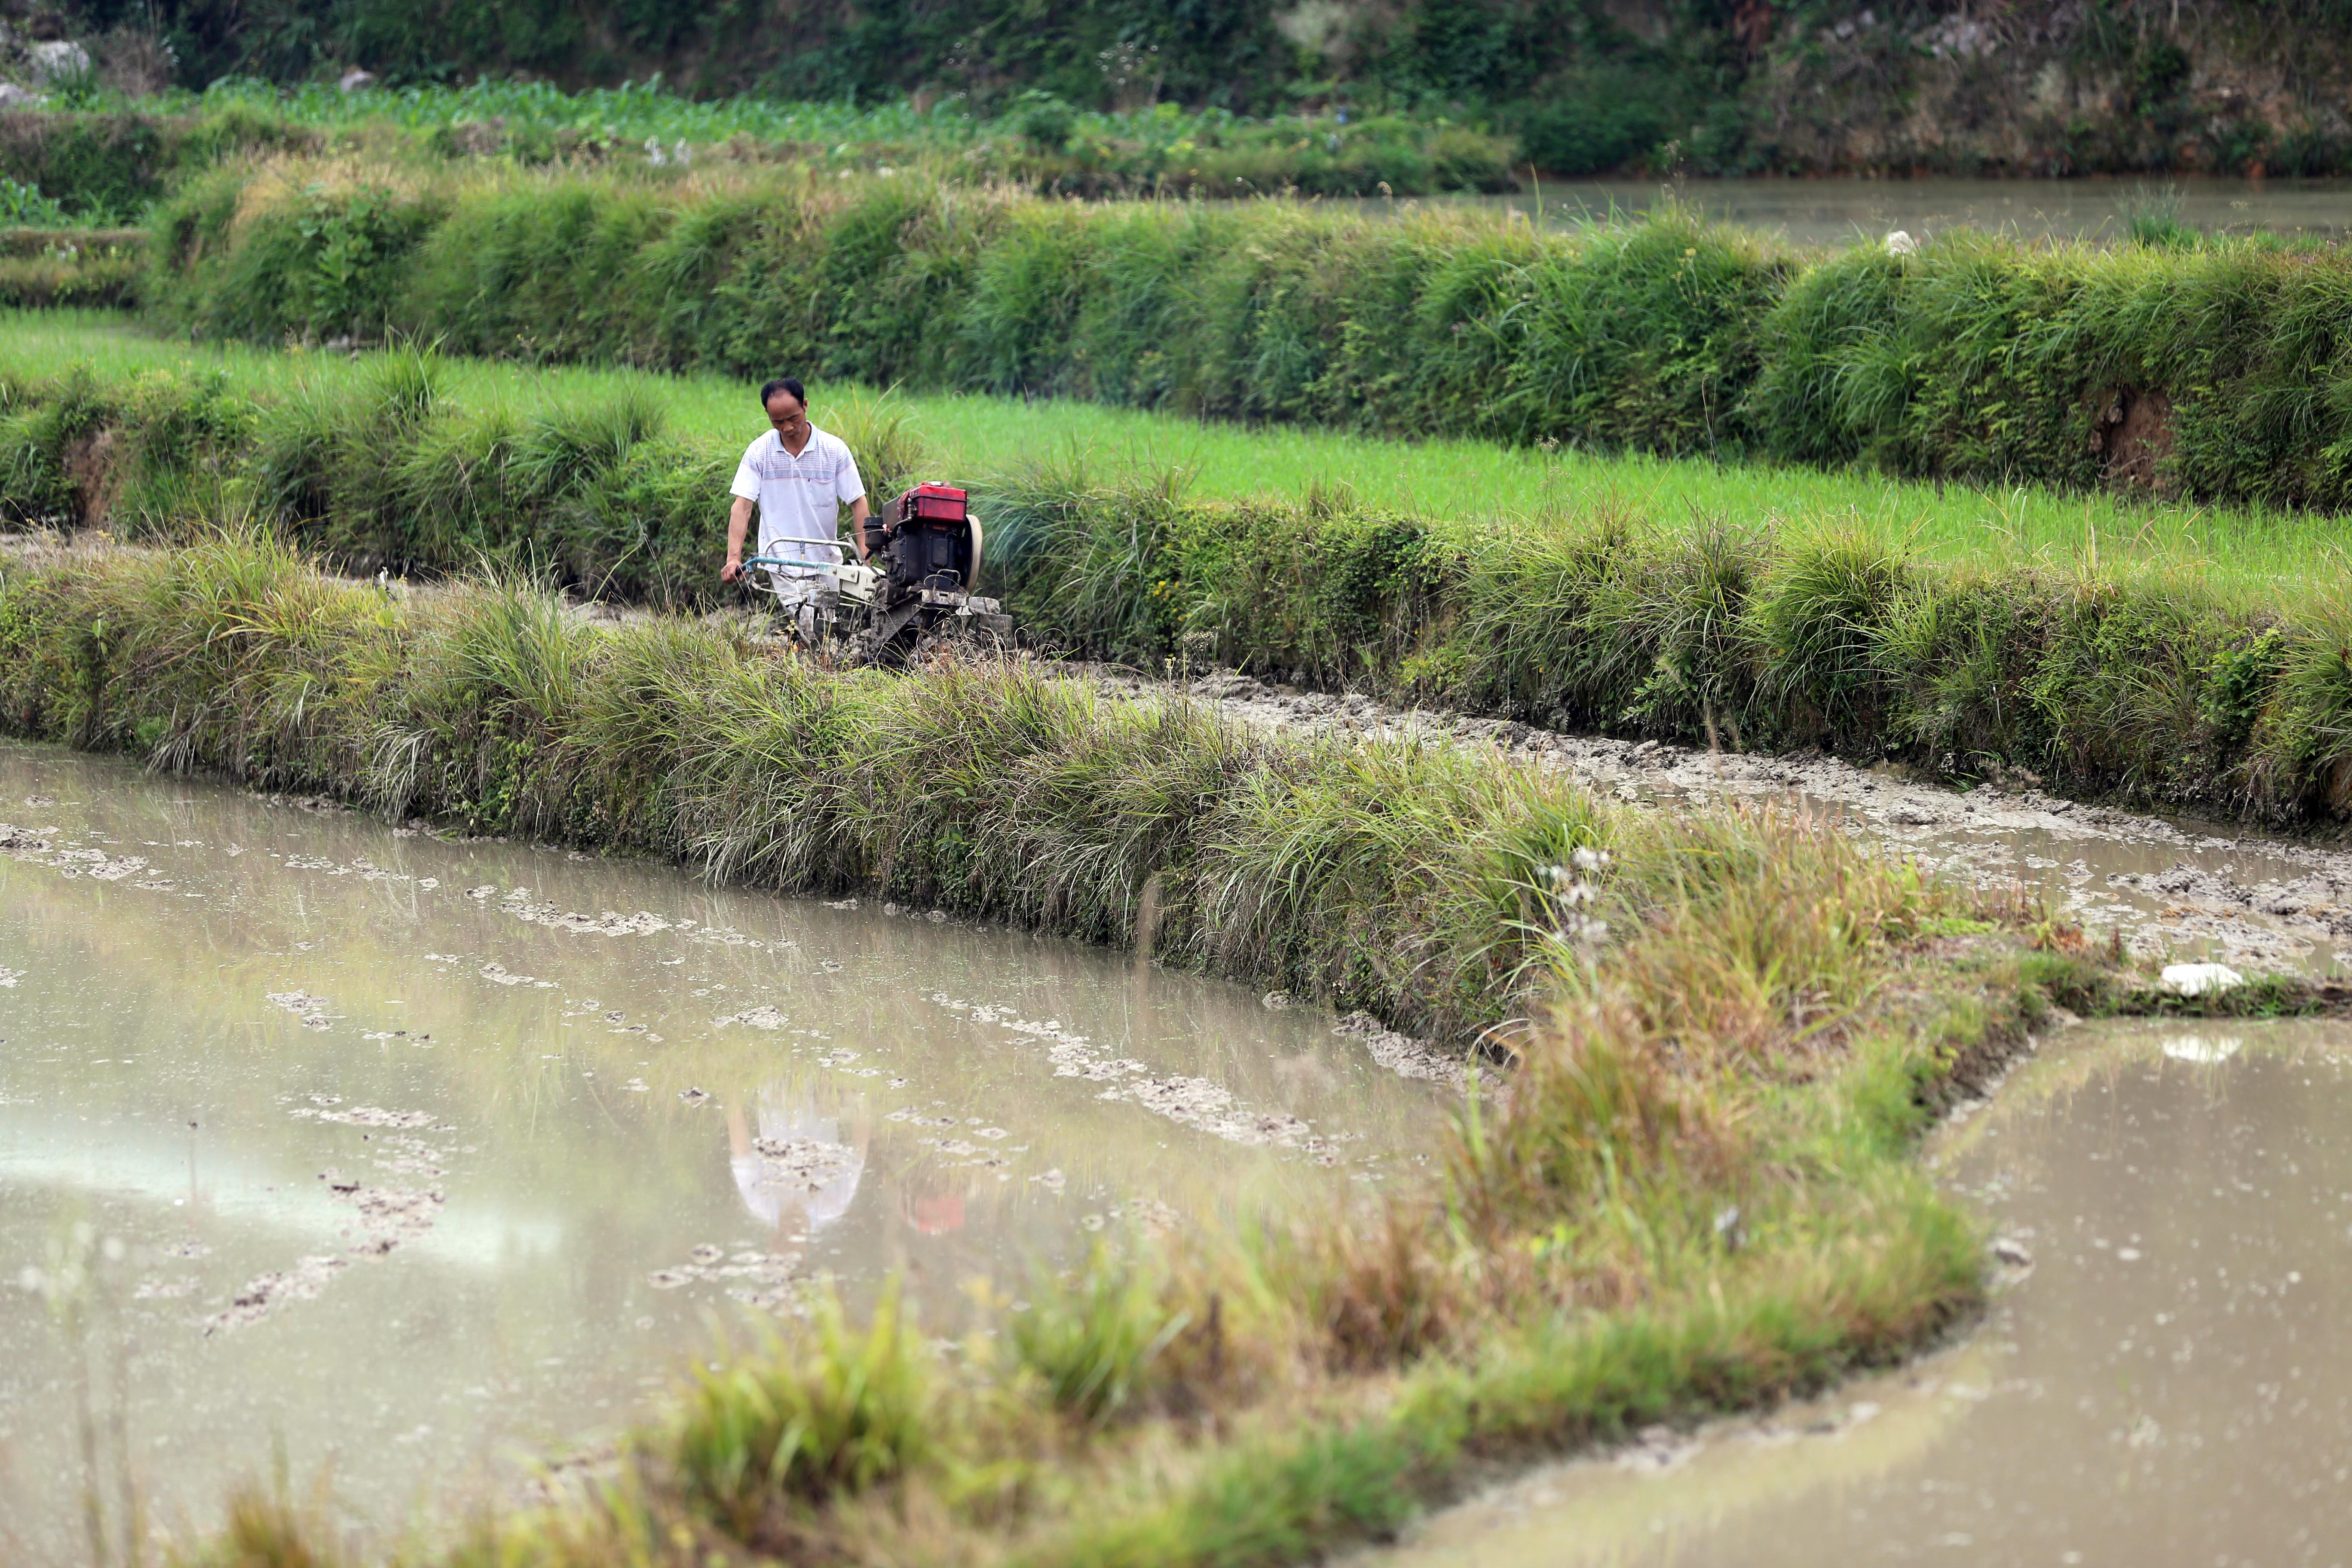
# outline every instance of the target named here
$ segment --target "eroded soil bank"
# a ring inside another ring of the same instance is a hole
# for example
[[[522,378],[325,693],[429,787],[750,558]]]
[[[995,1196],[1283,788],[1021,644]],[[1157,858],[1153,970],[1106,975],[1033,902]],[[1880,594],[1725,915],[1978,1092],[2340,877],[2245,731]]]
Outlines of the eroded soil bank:
[[[1658,1427],[1616,1454],[1538,1471],[1423,1525],[1397,1548],[1363,1557],[1358,1568],[1571,1568],[1584,1564],[1758,1565],[1935,1560],[1985,1565],[2343,1563],[2352,1531],[2352,1425],[2339,1379],[2352,1340],[2340,1303],[2352,1280],[2352,1026],[2340,1022],[2104,1024],[2066,1031],[2015,1073],[1991,1102],[1944,1131],[1934,1153],[1945,1184],[1989,1216],[2002,1263],[1992,1311],[1965,1343],[1891,1376],[1851,1384],[1822,1401],[1686,1434]]]
[[[978,1279],[1016,1295],[1033,1268],[1076,1261],[1097,1238],[1236,1223],[1385,1183],[1426,1155],[1452,1092],[1330,1016],[1102,951],[856,900],[833,903],[714,889],[666,868],[497,841],[449,841],[315,802],[267,797],[9,742],[0,752],[0,1258],[10,1281],[0,1317],[0,1556],[37,1562],[73,1556],[88,1468],[73,1437],[84,1363],[100,1422],[100,1483],[114,1500],[123,1468],[156,1520],[203,1525],[233,1481],[268,1475],[278,1441],[297,1485],[323,1471],[350,1516],[390,1531],[427,1495],[443,1506],[510,1483],[514,1459],[548,1447],[591,1450],[633,1419],[720,1323],[796,1309],[811,1279],[835,1275],[855,1299],[899,1270],[932,1332],[953,1328]],[[95,1272],[81,1289],[60,1291],[78,1259]]]

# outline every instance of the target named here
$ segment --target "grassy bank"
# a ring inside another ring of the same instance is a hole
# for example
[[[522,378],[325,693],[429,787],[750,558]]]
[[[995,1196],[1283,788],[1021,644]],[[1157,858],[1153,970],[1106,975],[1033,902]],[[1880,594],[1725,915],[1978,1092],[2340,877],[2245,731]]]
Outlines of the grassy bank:
[[[1223,456],[1204,468],[1249,499],[1199,497],[1148,466],[1096,466],[1038,437],[1035,421],[1072,414],[975,400],[823,399],[819,416],[852,441],[877,494],[937,468],[976,486],[992,526],[993,576],[1029,636],[1043,644],[1139,662],[1230,663],[1282,678],[1540,721],[1763,749],[1826,746],[1968,777],[2026,769],[2059,786],[2286,819],[2342,816],[2352,805],[2339,607],[2324,587],[2342,561],[2332,535],[2308,519],[2202,516],[2053,498],[1916,494],[1880,511],[1747,510],[1770,474],[1733,475],[1704,510],[1579,494],[1578,472],[1640,480],[1660,466],[1465,448],[1497,475],[1541,481],[1528,510],[1496,513],[1376,505],[1341,490],[1272,495],[1253,437],[1224,427],[1196,434]],[[743,386],[607,373],[540,372],[407,355],[202,358],[121,336],[89,368],[41,375],[58,328],[36,321],[0,338],[0,509],[20,522],[107,523],[121,535],[170,541],[207,521],[258,516],[352,569],[445,572],[502,558],[609,596],[685,608],[718,605],[719,500],[743,437]],[[2050,549],[1969,550],[1966,509],[2000,505],[2038,521]],[[1375,445],[1328,437],[1320,462]]]
[[[134,306],[145,269],[144,234],[134,230],[66,228],[0,228],[0,308],[125,310]]]
[[[2352,501],[2352,405],[2331,395],[2347,261],[2329,250],[2234,239],[2196,248],[2032,247],[1960,231],[1899,257],[1874,247],[1807,257],[1665,207],[1630,226],[1540,233],[1463,210],[1360,216],[1290,203],[1069,205],[908,177],[873,181],[421,172],[390,163],[294,162],[222,172],[191,187],[163,214],[149,308],[177,330],[267,342],[409,333],[464,353],[762,376],[777,365],[877,384],[1054,396],[1257,423],[1872,468],[1934,479],[2149,491],[2200,501],[2330,510]]]
[[[2022,942],[2014,911],[1972,906],[1818,826],[1770,815],[1641,816],[1495,758],[1398,744],[1339,747],[1244,733],[1181,701],[1116,705],[1011,665],[838,678],[759,652],[721,625],[661,619],[597,634],[532,593],[466,583],[419,597],[317,576],[278,544],[232,535],[177,553],[56,555],[0,575],[0,721],[18,732],[572,843],[653,850],[774,888],[872,888],[1097,939],[1131,942],[1149,902],[1154,954],[1462,1037],[1480,1025],[1516,1058],[1510,1094],[1466,1110],[1431,1187],[1278,1231],[1157,1251],[1106,1250],[1071,1279],[1045,1279],[950,1361],[888,1307],[865,1326],[831,1314],[698,1373],[638,1438],[612,1484],[539,1512],[475,1520],[415,1562],[680,1563],[729,1559],[1267,1564],[1297,1561],[1391,1527],[1482,1465],[1769,1398],[1899,1354],[1970,1308],[1980,1286],[1978,1238],[1907,1159],[1930,1109],[1995,1060],[2052,995],[2092,995],[2095,966]],[[194,1562],[336,1561],[335,1531],[257,1496]]]

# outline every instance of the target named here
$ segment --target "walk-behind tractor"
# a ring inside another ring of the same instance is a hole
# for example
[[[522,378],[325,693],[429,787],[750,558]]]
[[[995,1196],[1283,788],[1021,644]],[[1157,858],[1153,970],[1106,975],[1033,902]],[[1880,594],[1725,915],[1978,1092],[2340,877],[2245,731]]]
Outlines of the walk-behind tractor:
[[[745,569],[783,568],[823,573],[831,582],[820,586],[816,611],[819,647],[863,662],[901,667],[933,647],[948,641],[990,647],[1011,642],[1012,624],[996,600],[978,595],[984,534],[980,521],[970,513],[967,491],[939,483],[922,483],[898,498],[867,523],[866,563],[847,561],[847,546],[840,542],[807,542],[844,558],[831,564],[761,554],[744,562]]]

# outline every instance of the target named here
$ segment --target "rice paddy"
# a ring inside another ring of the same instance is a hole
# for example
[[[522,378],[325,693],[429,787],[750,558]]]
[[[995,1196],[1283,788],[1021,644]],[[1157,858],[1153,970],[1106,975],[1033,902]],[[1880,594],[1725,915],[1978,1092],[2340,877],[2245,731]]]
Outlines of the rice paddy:
[[[2036,484],[1999,487],[1914,480],[1854,469],[1523,447],[1444,437],[1416,441],[1283,425],[1247,426],[1070,400],[896,391],[887,395],[926,453],[926,476],[978,483],[1044,464],[1081,469],[1109,488],[1169,476],[1190,500],[1297,503],[1315,496],[1350,507],[1404,514],[1441,527],[1542,526],[1544,519],[1601,509],[1677,533],[1715,528],[1851,529],[1920,561],[1985,573],[2033,567],[2115,578],[2175,579],[2218,602],[2252,613],[2298,604],[2347,567],[2352,520],[2309,512],[2058,491]],[[0,313],[0,374],[20,382],[83,363],[104,383],[163,370],[218,373],[241,395],[280,400],[299,385],[357,387],[367,357],[235,343],[174,342],[116,313],[62,310]],[[455,357],[442,361],[446,397],[460,407],[527,410],[644,395],[660,410],[666,430],[683,438],[746,442],[761,429],[754,386],[730,377],[581,365],[536,366]],[[810,377],[818,422],[845,397],[871,405],[876,389]]]

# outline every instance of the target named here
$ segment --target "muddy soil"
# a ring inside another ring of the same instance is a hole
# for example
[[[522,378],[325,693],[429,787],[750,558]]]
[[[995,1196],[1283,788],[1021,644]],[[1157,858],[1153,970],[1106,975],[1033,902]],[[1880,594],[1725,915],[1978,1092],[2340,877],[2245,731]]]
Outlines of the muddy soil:
[[[1392,709],[1366,697],[1298,692],[1227,670],[1195,679],[1184,689],[1239,720],[1265,728],[1386,737],[1415,736],[1484,748],[1573,776],[1613,800],[1687,809],[1727,799],[1792,803],[1933,869],[1988,887],[2022,886],[2095,934],[2116,931],[2136,956],[2215,960],[2252,970],[2323,974],[2352,966],[2352,853],[2230,826],[2138,814],[2058,798],[2029,785],[1981,784],[1963,792],[1889,768],[1866,770],[1832,757],[1750,755],[1546,731],[1528,724],[1433,710]],[[1158,683],[1092,666],[1083,668],[1107,693],[1133,697],[1165,689]]]
[[[719,1332],[804,1310],[817,1280],[836,1279],[854,1309],[896,1272],[934,1334],[972,1324],[974,1281],[1006,1296],[1098,1243],[1329,1208],[1423,1169],[1454,1097],[1444,1082],[1402,1075],[1361,1023],[1076,945],[874,901],[791,900],[711,888],[669,868],[495,841],[449,841],[307,798],[260,797],[46,748],[0,742],[0,1562],[77,1561],[84,1466],[73,1436],[85,1366],[99,1410],[104,1497],[126,1465],[144,1506],[164,1523],[210,1519],[231,1483],[268,1476],[279,1442],[298,1488],[323,1472],[352,1518],[383,1538],[427,1496],[460,1505],[551,1447],[605,1443]]]
[[[2004,1568],[2063,1564],[2342,1564],[2352,1551],[2352,1406],[2342,1391],[2352,1327],[2340,1307],[2352,1272],[2352,1025],[2336,1021],[2194,1026],[2120,1023],[2068,1029],[2018,1068],[1996,1097],[1941,1133],[1932,1157],[1946,1185],[1989,1216],[1998,1278],[1993,1310],[1960,1345],[1820,1400],[1688,1432],[1656,1426],[1617,1452],[1533,1471],[1412,1528],[1399,1545],[1356,1559],[1352,1568],[1807,1568],[1824,1563],[1932,1561]]]

